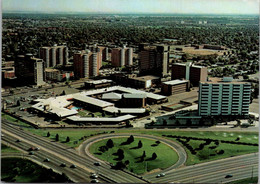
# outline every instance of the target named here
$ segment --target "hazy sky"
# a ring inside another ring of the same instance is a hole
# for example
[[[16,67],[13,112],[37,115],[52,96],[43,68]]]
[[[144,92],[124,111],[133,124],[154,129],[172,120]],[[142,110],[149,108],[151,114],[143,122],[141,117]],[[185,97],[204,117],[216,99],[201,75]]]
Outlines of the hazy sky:
[[[8,11],[34,11],[57,12],[91,12],[106,13],[187,13],[210,14],[259,14],[259,0],[2,0],[2,6],[3,12]]]

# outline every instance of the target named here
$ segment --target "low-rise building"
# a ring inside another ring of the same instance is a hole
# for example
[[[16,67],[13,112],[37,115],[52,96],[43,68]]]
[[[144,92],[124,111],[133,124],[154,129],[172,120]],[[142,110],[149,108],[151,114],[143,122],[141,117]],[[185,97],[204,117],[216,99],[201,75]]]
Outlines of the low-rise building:
[[[176,94],[183,93],[189,90],[189,81],[187,80],[173,80],[171,81],[164,82],[162,83],[161,92],[165,95],[172,95]]]
[[[95,88],[95,89],[104,87],[108,87],[112,85],[113,83],[113,81],[112,80],[102,79],[103,80],[98,80],[86,81],[85,84],[85,88],[87,89],[91,89]]]

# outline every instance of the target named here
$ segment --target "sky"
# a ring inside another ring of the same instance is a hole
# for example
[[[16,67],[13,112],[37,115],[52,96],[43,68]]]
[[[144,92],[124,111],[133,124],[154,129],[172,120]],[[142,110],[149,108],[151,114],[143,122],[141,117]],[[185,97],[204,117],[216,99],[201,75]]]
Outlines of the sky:
[[[259,14],[259,6],[260,0],[2,0],[2,12],[13,11],[30,11],[53,12],[75,12],[98,13],[156,13],[199,14]]]

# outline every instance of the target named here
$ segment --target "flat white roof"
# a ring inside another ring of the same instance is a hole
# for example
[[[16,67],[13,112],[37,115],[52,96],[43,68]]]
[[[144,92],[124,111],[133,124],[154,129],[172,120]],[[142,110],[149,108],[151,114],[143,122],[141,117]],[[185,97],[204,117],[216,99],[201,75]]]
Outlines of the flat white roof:
[[[187,80],[182,80],[176,79],[178,80],[166,81],[168,82],[163,82],[163,84],[170,85],[174,85],[186,83],[189,81]]]
[[[120,111],[125,114],[126,113],[133,114],[131,113],[136,114],[140,114],[145,113],[146,110],[143,108],[123,108],[111,107],[107,107],[103,109],[104,111],[112,113],[118,113]]]
[[[136,117],[136,116],[131,115],[127,114],[129,115],[118,116],[120,117],[108,118],[102,118],[104,117],[100,118],[86,117],[75,116],[71,116],[66,119],[68,119],[72,121],[79,121],[94,122],[119,122],[117,123],[124,121],[132,119]]]
[[[125,98],[146,98],[147,97],[145,93],[124,93],[123,96]]]
[[[56,98],[52,97],[47,99],[38,99],[39,103],[36,104],[31,107],[34,108],[40,111],[44,112],[44,110],[47,112],[55,114],[60,117],[64,117],[77,114],[78,112],[75,110],[64,108],[68,106],[73,102],[67,100],[73,97],[71,96],[73,95],[63,95],[65,96],[54,97]],[[44,107],[44,106],[46,106],[46,111]]]
[[[204,66],[192,65],[189,67],[200,68],[207,68]],[[186,63],[173,63],[173,65],[175,65],[186,66]]]
[[[114,82],[112,80],[104,79],[100,80],[87,81],[84,83],[95,84],[100,84],[110,82]]]
[[[102,99],[110,99],[114,100],[121,99],[122,98],[122,94],[112,92],[110,93],[106,93],[102,95]]]
[[[87,96],[83,94],[74,94],[73,97],[75,99],[79,101],[80,101],[90,104],[101,107],[114,106],[114,105],[115,104],[111,103],[101,100]]]
[[[126,93],[142,93],[147,95],[147,98],[151,98],[157,100],[165,99],[167,97],[165,96],[156,94],[143,91],[134,89],[133,88],[129,88],[120,86],[114,86],[112,87],[102,88],[100,89],[92,90],[84,92],[83,93],[87,96],[94,95],[106,92],[119,91]]]

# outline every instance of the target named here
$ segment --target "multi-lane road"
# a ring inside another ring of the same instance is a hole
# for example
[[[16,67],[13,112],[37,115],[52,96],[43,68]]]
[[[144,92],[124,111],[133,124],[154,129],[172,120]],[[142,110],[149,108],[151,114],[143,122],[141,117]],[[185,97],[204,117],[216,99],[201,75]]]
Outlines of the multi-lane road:
[[[5,136],[1,139],[10,145],[14,145],[28,155],[28,148],[33,146],[41,149],[31,156],[31,158],[43,165],[59,172],[63,172],[75,182],[90,182],[90,173],[94,172],[99,174],[101,182],[116,183],[143,183],[147,182],[158,183],[168,183],[172,182],[189,183],[225,183],[234,180],[258,176],[258,153],[249,154],[240,156],[233,157],[185,167],[183,165],[186,159],[186,153],[183,153],[183,148],[172,141],[159,137],[148,135],[135,135],[137,136],[160,140],[166,144],[173,147],[178,153],[180,159],[175,165],[163,171],[167,175],[158,178],[156,177],[158,173],[153,173],[142,176],[137,176],[130,173],[119,170],[112,170],[108,164],[102,163],[101,166],[95,166],[96,158],[85,153],[89,145],[102,138],[107,138],[112,135],[102,135],[99,137],[95,137],[91,138],[80,147],[80,154],[75,150],[62,144],[52,141],[49,139],[26,132],[14,126],[10,126],[8,122],[2,119],[2,133]],[[78,165],[76,169],[68,168],[72,164]],[[60,163],[66,163],[67,167],[61,168]],[[46,158],[50,158],[51,162],[42,162]],[[226,178],[224,177],[229,174],[234,177]],[[22,142],[15,142],[18,138]],[[128,136],[126,135],[115,135],[112,136]]]
[[[98,173],[101,179],[106,182],[119,183],[143,183],[147,181],[138,176],[132,175],[123,171],[111,169],[108,165],[95,166],[94,163],[96,161],[91,158],[78,155],[75,150],[70,148],[66,146],[52,141],[46,138],[37,136],[19,129],[13,126],[10,126],[6,120],[2,120],[2,133],[6,136],[2,137],[4,141],[9,142],[9,144],[14,144],[24,150],[28,150],[32,146],[39,147],[40,149],[35,156],[42,155],[44,158],[49,157],[58,167],[62,162],[67,163],[67,165],[75,164],[80,171],[88,176],[79,178],[81,174],[79,174],[77,181],[84,182],[90,182],[89,176],[92,171]],[[65,167],[64,169],[70,169],[74,171],[73,174],[77,174],[76,170],[69,168]],[[22,141],[18,143],[14,141],[18,139]]]

